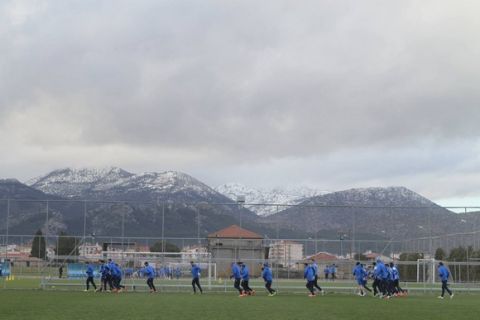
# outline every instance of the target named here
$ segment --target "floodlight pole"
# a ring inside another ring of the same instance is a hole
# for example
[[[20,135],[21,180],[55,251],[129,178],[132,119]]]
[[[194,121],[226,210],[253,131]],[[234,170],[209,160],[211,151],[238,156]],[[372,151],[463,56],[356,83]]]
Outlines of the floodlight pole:
[[[125,211],[127,210],[122,210],[122,224],[121,228],[122,234],[122,264],[124,261],[125,245],[124,240],[125,232],[124,228],[125,216]]]
[[[237,198],[237,202],[239,210],[239,226],[242,227],[242,212],[243,206],[245,203],[245,196],[243,195],[238,195]]]
[[[9,224],[10,206],[10,199],[7,199],[7,208],[6,225],[6,235],[5,252],[5,261],[7,261],[8,257],[8,250],[9,232]]]
[[[164,224],[165,208],[165,204],[166,203],[162,202],[162,228],[161,232],[162,240],[162,252],[165,252],[165,247],[164,230]]]
[[[340,256],[343,257],[343,238],[344,240],[343,234],[340,238],[341,249]]]
[[[84,200],[84,216],[83,233],[83,242],[85,245],[86,231],[86,219],[87,207],[86,200]]]
[[[45,247],[44,258],[47,258],[48,243],[49,221],[49,202],[47,199],[46,204],[46,222],[45,239]]]
[[[277,221],[276,226],[276,236],[278,242],[279,236],[279,224],[278,215],[279,211],[279,207],[277,204],[276,209],[276,214],[277,218],[276,216]]]
[[[199,246],[201,244],[200,237],[200,211],[198,207],[196,207],[197,215],[197,242]]]
[[[432,253],[433,247],[432,231],[431,218],[431,213],[429,209],[428,211],[428,215],[429,233],[429,254],[431,258],[433,255],[433,251]]]
[[[354,209],[353,212],[353,222],[352,231],[351,248],[350,258],[352,258],[354,254],[355,248],[356,224],[356,213]]]

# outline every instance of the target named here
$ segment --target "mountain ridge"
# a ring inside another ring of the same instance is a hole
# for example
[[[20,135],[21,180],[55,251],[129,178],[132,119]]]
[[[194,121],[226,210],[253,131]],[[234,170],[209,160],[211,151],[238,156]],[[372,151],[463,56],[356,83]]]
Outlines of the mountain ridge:
[[[23,185],[19,181],[10,179],[0,181],[0,198],[10,198],[15,199],[30,198],[39,202],[12,203],[12,209],[17,213],[11,220],[11,231],[29,235],[36,228],[45,227],[45,200],[52,199],[65,200],[52,202],[49,211],[55,226],[48,226],[50,235],[64,229],[71,234],[82,234],[84,209],[81,200],[87,203],[87,231],[103,236],[123,234],[119,216],[128,224],[127,236],[158,237],[162,219],[158,217],[163,205],[165,210],[165,228],[168,236],[187,237],[198,234],[202,236],[232,224],[239,224],[240,216],[245,227],[271,238],[278,236],[284,238],[290,237],[300,239],[319,235],[326,238],[336,238],[338,234],[349,234],[357,238],[371,239],[386,238],[412,238],[464,231],[478,220],[477,216],[461,216],[451,212],[409,189],[401,186],[385,187],[355,188],[307,197],[299,196],[293,206],[279,206],[280,211],[259,217],[252,212],[253,208],[247,205],[243,208],[234,200],[218,192],[204,183],[184,173],[171,171],[134,174],[120,168],[111,167],[104,169],[60,169],[30,180],[31,186]],[[5,218],[3,205],[0,209],[0,220]]]
[[[260,216],[268,216],[273,214],[283,210],[285,206],[298,204],[308,198],[322,194],[328,193],[328,191],[324,191],[308,187],[277,187],[270,189],[249,187],[245,185],[237,183],[227,183],[213,188],[218,192],[232,199],[236,199],[237,196],[245,196],[246,203],[245,207],[254,212]]]

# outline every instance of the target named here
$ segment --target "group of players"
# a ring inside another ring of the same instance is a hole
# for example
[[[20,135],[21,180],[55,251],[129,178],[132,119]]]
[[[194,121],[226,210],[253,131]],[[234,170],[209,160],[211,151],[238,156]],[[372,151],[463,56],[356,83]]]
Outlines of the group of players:
[[[400,275],[397,267],[393,262],[385,264],[379,257],[371,265],[366,267],[358,261],[352,271],[358,287],[357,295],[366,296],[369,291],[376,297],[388,299],[395,297],[404,296],[408,295],[408,290],[403,290],[400,286]],[[96,292],[100,291],[121,292],[126,288],[121,284],[122,278],[122,271],[118,264],[109,259],[108,261],[100,260],[101,285],[98,289],[94,281],[94,268],[92,264],[87,263],[86,273],[87,277],[86,284],[86,291],[90,290],[90,283]],[[240,261],[231,265],[231,279],[234,279],[234,287],[239,293],[239,297],[255,295],[256,291],[249,287],[250,274],[248,266],[244,263]],[[326,292],[318,285],[318,266],[314,259],[304,264],[304,279],[307,281],[306,286],[309,292],[308,296],[314,298],[319,291],[322,295]],[[448,280],[451,274],[441,261],[438,266],[438,274],[442,282],[442,294],[438,298],[443,299],[446,291],[452,299],[454,295],[448,286]],[[158,292],[153,282],[156,275],[155,269],[145,261],[144,267],[137,271],[137,274],[146,278],[151,293]],[[265,283],[265,287],[269,296],[275,296],[278,292],[272,288],[273,278],[273,273],[268,263],[264,263],[262,267],[262,271],[261,275]],[[197,287],[202,295],[204,293],[200,283],[201,268],[191,260],[191,270],[193,294],[197,293]],[[372,280],[372,288],[368,288],[368,280]]]
[[[122,270],[119,265],[115,263],[112,259],[108,259],[108,261],[100,260],[100,265],[101,285],[98,289],[94,281],[94,266],[87,262],[86,273],[87,277],[86,284],[86,289],[83,291],[89,291],[91,285],[96,292],[114,292],[119,293],[125,290],[127,288],[122,283]],[[156,293],[157,290],[154,284],[154,280],[156,276],[156,270],[147,262],[145,262],[143,268],[137,271],[137,274],[147,279],[146,283],[151,293]],[[204,293],[199,280],[201,274],[201,270],[199,266],[192,261],[191,262],[192,285],[194,293],[196,293],[198,288],[200,293]]]
[[[371,292],[374,297],[389,299],[395,297],[408,296],[408,291],[400,288],[400,274],[396,265],[392,262],[386,264],[378,257],[376,261],[366,268],[363,264],[357,262],[352,272],[358,286],[358,290],[357,294],[361,296],[366,296],[367,292]],[[318,286],[317,280],[318,266],[313,258],[309,263],[305,263],[304,273],[304,277],[307,281],[306,287],[309,291],[309,297],[314,297],[317,289],[323,294],[326,292]],[[448,284],[450,273],[443,263],[439,261],[438,270],[438,275],[442,282],[442,292],[438,299],[444,299],[445,292],[448,292],[450,298],[454,298],[454,293],[449,289]],[[367,284],[369,279],[373,280],[371,290]]]
[[[122,276],[123,272],[119,265],[110,259],[108,261],[100,260],[100,267],[101,283],[98,289],[94,281],[94,266],[87,262],[86,273],[87,277],[86,284],[86,289],[83,291],[89,291],[91,283],[93,289],[97,292],[106,291],[117,292],[121,292],[126,288],[122,284]],[[148,263],[145,264],[148,266]]]
[[[365,268],[365,266],[359,262],[357,262],[355,267],[352,272],[358,286],[358,294],[361,296],[365,296],[367,291],[372,293],[372,289],[367,286],[368,279],[372,279],[373,295],[388,299],[392,297],[403,296],[408,294],[408,292],[400,287],[400,275],[397,266],[392,262],[385,265],[381,259],[377,259],[372,265]]]
[[[231,274],[230,278],[234,280],[234,287],[239,293],[239,297],[243,297],[253,295],[255,295],[256,291],[249,287],[250,273],[247,265],[240,261],[239,262],[231,264]],[[273,278],[273,273],[268,263],[264,263],[262,269],[262,273],[261,275],[265,283],[265,287],[268,292],[268,296],[273,296],[277,294],[276,290],[272,288]]]
[[[325,280],[328,280],[330,277],[333,281],[334,280],[336,279],[337,268],[338,267],[334,264],[330,265],[326,265],[326,266],[323,271],[324,273]]]

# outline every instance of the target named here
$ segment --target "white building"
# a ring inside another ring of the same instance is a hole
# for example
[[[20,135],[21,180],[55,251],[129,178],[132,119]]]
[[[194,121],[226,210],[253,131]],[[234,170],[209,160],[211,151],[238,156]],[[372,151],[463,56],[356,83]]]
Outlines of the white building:
[[[81,244],[78,248],[79,252],[79,255],[88,259],[100,259],[102,256],[102,247],[97,243],[93,244],[89,243],[83,243],[85,244]]]
[[[187,246],[183,248],[182,249],[181,255],[182,261],[183,263],[187,263],[191,261],[193,261],[197,262],[205,259],[208,258],[208,251],[206,247],[201,246],[197,245],[192,245],[194,246]]]
[[[295,266],[296,262],[303,259],[303,254],[304,246],[303,244],[292,241],[285,240],[281,240],[270,245],[269,254],[269,261],[275,262],[284,266]]]

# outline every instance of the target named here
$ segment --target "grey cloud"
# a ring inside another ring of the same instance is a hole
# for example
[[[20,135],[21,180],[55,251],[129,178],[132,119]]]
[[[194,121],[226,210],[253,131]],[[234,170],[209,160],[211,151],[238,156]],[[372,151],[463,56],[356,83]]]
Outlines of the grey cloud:
[[[364,182],[380,183],[397,179],[420,187],[421,183],[411,177],[418,173],[436,174],[454,166],[456,170],[469,170],[457,165],[457,160],[475,163],[477,156],[468,152],[476,145],[480,129],[479,93],[480,67],[478,60],[479,4],[450,1],[404,1],[400,2],[370,1],[268,1],[260,2],[184,1],[51,1],[23,2],[6,1],[0,7],[0,19],[7,22],[0,32],[0,132],[10,137],[3,145],[21,145],[22,153],[49,161],[38,148],[50,149],[51,155],[66,149],[77,157],[72,162],[90,161],[92,150],[111,147],[122,154],[124,163],[137,168],[153,166],[152,161],[130,159],[125,150],[142,150],[165,165],[176,165],[162,155],[168,152],[179,155],[180,168],[211,176],[248,168],[263,168],[272,175],[295,176],[300,164],[312,169],[322,164],[329,171],[342,168],[338,181],[324,180],[335,187]],[[453,157],[448,153],[460,144],[463,150]],[[402,160],[416,164],[387,165]],[[425,144],[432,153],[424,155]],[[373,168],[365,163],[380,162]],[[105,154],[99,162],[109,162]]]

